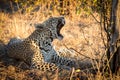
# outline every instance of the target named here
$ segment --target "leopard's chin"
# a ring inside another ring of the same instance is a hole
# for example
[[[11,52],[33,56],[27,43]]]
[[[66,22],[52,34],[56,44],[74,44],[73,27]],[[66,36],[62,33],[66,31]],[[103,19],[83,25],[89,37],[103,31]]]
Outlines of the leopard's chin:
[[[59,34],[58,37],[59,40],[62,40],[63,39],[63,35]]]

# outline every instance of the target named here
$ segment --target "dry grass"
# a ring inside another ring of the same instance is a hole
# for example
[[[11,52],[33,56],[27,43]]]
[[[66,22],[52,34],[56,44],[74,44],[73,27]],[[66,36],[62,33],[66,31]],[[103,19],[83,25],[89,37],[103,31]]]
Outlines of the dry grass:
[[[0,80],[119,80],[120,78],[120,74],[114,75],[103,70],[105,66],[104,66],[102,62],[105,60],[106,56],[102,57],[105,53],[105,48],[103,42],[103,37],[101,36],[101,32],[104,36],[105,41],[106,40],[106,36],[105,35],[104,30],[102,30],[100,26],[91,15],[88,15],[83,12],[82,13],[78,15],[74,14],[74,8],[72,12],[71,10],[71,15],[67,16],[65,16],[66,20],[66,24],[64,28],[63,28],[61,32],[64,36],[64,38],[62,41],[54,40],[53,44],[56,50],[56,51],[60,52],[59,55],[66,57],[74,58],[78,64],[80,69],[78,72],[73,69],[74,70],[68,71],[62,71],[60,72],[56,71],[55,73],[51,73],[41,72],[37,70],[29,70],[28,71],[27,66],[20,67],[21,62],[18,62],[12,59],[9,59],[5,54],[4,55],[5,51],[4,47],[12,37],[16,37],[25,38],[31,34],[34,30],[34,25],[35,23],[39,23],[43,21],[49,17],[50,15],[47,14],[47,16],[41,11],[39,11],[31,15],[32,14],[27,13],[23,15],[24,14],[17,13],[10,15],[12,14],[7,14],[0,12],[0,59]],[[52,16],[59,16],[59,14],[54,11],[52,14],[51,12]],[[99,15],[96,13],[94,13],[95,17],[99,20]],[[102,70],[101,68],[102,65]]]

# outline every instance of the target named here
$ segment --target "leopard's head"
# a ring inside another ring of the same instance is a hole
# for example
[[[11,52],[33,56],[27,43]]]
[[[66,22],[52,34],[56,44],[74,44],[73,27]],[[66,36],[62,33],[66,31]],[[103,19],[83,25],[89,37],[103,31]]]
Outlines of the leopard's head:
[[[46,28],[50,30],[52,35],[51,37],[54,39],[57,39],[62,40],[63,38],[63,36],[60,32],[62,28],[65,24],[65,20],[64,17],[51,17],[45,21],[41,24],[37,24],[36,27],[38,28],[43,27],[41,28]]]

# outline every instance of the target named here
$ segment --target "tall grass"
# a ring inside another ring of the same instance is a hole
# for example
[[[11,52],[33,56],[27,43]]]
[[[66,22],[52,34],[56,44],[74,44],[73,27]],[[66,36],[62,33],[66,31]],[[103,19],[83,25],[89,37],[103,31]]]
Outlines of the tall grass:
[[[101,60],[102,55],[105,54],[105,48],[102,41],[100,25],[96,21],[89,13],[90,10],[92,9],[88,8],[88,12],[85,12],[84,10],[80,8],[81,3],[82,5],[81,1],[77,0],[63,0],[63,3],[61,7],[60,5],[61,3],[56,0],[46,0],[44,3],[44,0],[40,0],[43,1],[39,3],[40,5],[40,9],[37,11],[30,12],[33,10],[27,11],[23,15],[20,11],[21,9],[17,12],[13,11],[15,12],[12,14],[1,12],[0,13],[0,40],[1,40],[5,43],[7,43],[10,39],[10,38],[19,36],[21,38],[25,38],[31,34],[34,30],[34,24],[39,23],[47,19],[48,17],[53,16],[60,16],[64,14],[64,15],[66,19],[66,24],[64,28],[63,28],[61,32],[64,36],[64,40],[60,41],[55,40],[54,43],[56,51],[61,52],[59,55],[66,57],[70,57],[75,58],[75,59],[79,66],[80,70],[80,71],[76,72],[78,71],[72,70],[73,71],[67,73],[68,75],[67,77],[65,73],[60,79],[71,79],[82,80],[80,79],[87,80],[85,79],[92,80],[119,80],[120,78],[120,74],[114,75],[110,73],[109,72],[109,68],[108,71],[104,71],[105,66],[108,66],[103,64],[105,59],[106,59],[106,56]],[[18,79],[18,78],[23,72],[23,74],[21,78],[22,80],[24,76],[25,78],[25,74],[30,73],[26,71],[20,71],[16,76],[16,72],[14,73],[9,73],[9,72],[12,68],[7,67],[7,70],[3,70],[3,74],[5,75],[3,79],[7,76],[11,76],[16,78],[14,79]],[[99,20],[100,18],[99,14],[95,12],[96,13],[93,13],[96,19]],[[64,72],[62,73],[58,73],[58,75],[62,75]],[[35,3],[35,7],[36,6],[39,4]],[[105,33],[104,35],[105,36],[104,38],[106,39]],[[95,74],[92,73],[95,71]],[[6,69],[5,67],[2,69]],[[102,32],[104,33],[103,29]],[[28,77],[26,78],[30,77],[27,75]],[[51,8],[52,6],[52,10]],[[102,66],[102,70],[101,68]]]

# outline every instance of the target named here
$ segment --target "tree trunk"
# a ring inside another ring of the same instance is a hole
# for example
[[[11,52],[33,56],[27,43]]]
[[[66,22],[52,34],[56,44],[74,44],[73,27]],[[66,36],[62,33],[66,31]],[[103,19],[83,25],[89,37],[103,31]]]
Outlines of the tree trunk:
[[[110,37],[111,35],[110,42],[110,47],[108,53],[110,56],[109,58],[110,62],[110,68],[112,72],[113,73],[117,73],[117,72],[120,67],[120,19],[119,21],[120,17],[120,0],[112,0],[112,4],[111,15],[111,33]]]

